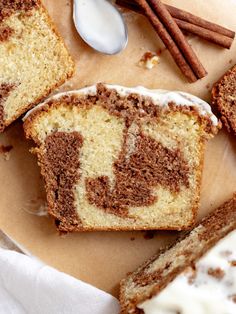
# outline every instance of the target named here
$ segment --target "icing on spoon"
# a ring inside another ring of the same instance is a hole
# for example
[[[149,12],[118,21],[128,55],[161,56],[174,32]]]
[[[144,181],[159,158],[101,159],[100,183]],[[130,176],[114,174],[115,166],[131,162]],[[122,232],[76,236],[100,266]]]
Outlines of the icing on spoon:
[[[127,29],[121,14],[109,1],[105,0],[74,0],[74,12],[73,16],[76,29],[84,41],[93,48],[99,52],[111,55],[118,53],[126,47],[128,40]]]

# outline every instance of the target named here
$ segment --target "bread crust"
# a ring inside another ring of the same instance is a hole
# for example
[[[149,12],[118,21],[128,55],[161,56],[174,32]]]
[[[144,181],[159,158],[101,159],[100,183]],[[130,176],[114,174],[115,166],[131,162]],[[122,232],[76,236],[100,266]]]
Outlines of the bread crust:
[[[213,86],[211,94],[211,98],[212,104],[217,110],[220,114],[221,115],[221,119],[227,130],[227,131],[236,135],[236,105],[234,105],[234,117],[232,117],[232,112],[231,112],[226,108],[226,104],[223,99],[223,97],[226,93],[225,86],[226,81],[230,82],[231,78],[231,74],[236,76],[236,65],[234,65],[231,69],[226,72]],[[235,80],[233,80],[231,84],[235,85]],[[236,91],[236,85],[234,88],[235,88]]]
[[[199,222],[192,231],[185,233],[177,239],[175,243],[166,248],[162,249],[153,257],[138,268],[138,269],[120,282],[120,292],[121,314],[139,314],[144,312],[136,307],[137,305],[151,298],[156,295],[189,266],[193,265],[198,260],[221,239],[236,228],[236,192],[233,197],[220,206],[214,211],[208,215]],[[135,289],[135,282],[134,280],[136,276],[144,273],[152,264],[155,260],[163,259],[168,252],[172,251],[178,254],[186,254],[185,249],[175,251],[176,245],[180,246],[183,242],[194,240],[196,236],[199,243],[195,243],[197,250],[185,258],[185,262],[180,266],[175,268],[166,276],[162,278],[162,277],[149,289],[145,296],[142,294],[136,294],[131,298],[127,298],[128,285],[134,284],[133,289]],[[200,241],[204,241],[202,246],[200,246]]]

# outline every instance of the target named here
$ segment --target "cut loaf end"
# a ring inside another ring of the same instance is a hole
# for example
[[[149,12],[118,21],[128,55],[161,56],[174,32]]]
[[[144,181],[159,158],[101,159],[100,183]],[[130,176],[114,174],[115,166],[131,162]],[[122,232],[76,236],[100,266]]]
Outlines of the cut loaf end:
[[[214,84],[212,91],[212,103],[216,108],[219,112],[221,116],[221,119],[228,131],[236,135],[236,65],[226,72],[223,76],[218,82]]]
[[[74,71],[74,63],[62,39],[58,34],[46,10],[43,6],[40,0],[8,0],[0,2],[0,104],[0,132],[4,131],[5,128],[20,116],[47,96],[57,87],[64,83],[67,79],[71,77]]]

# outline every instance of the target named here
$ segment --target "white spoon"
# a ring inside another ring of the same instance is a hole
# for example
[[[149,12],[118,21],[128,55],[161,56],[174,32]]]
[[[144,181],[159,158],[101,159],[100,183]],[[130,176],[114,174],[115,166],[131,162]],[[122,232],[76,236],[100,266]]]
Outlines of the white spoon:
[[[75,26],[78,32],[84,41],[93,48],[99,52],[111,55],[118,53],[126,47],[128,40],[127,29],[124,21],[122,16],[118,10],[109,1],[105,0],[74,0],[74,11],[73,15]]]

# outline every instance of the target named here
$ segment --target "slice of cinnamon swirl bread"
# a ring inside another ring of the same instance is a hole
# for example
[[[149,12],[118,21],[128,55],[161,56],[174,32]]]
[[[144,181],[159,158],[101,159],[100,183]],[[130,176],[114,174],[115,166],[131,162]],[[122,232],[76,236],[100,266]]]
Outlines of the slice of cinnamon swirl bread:
[[[35,149],[46,185],[48,208],[49,213],[56,219],[56,223],[60,231],[113,230],[150,229],[185,229],[193,224],[198,206],[205,141],[217,131],[218,122],[211,112],[209,105],[194,96],[179,92],[153,91],[142,88],[129,88],[99,84],[82,90],[61,94],[50,99],[26,116],[24,126],[27,138],[34,140],[37,146]]]
[[[222,205],[214,212],[202,220],[192,231],[181,238],[172,246],[162,251],[121,282],[120,302],[121,301],[122,314],[173,314],[177,313],[186,314],[224,314],[222,313],[232,314],[236,313],[236,251],[235,247],[236,239],[236,194],[234,197]]]
[[[40,0],[0,0],[0,132],[22,114],[39,102],[51,92],[56,87],[60,85],[73,74],[74,64],[61,38],[57,33],[47,12],[43,6]]]

